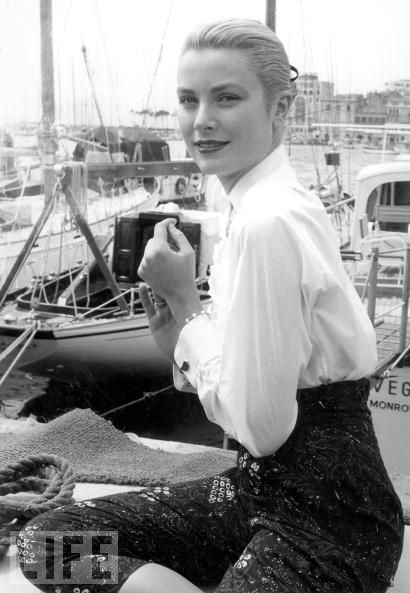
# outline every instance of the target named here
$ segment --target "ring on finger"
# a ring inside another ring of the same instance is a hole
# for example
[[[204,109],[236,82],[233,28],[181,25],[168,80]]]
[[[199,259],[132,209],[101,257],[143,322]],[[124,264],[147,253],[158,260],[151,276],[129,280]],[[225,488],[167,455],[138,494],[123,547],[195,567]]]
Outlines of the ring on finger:
[[[167,302],[164,300],[155,300],[153,304],[154,304],[154,308],[157,310],[166,306],[167,306]]]

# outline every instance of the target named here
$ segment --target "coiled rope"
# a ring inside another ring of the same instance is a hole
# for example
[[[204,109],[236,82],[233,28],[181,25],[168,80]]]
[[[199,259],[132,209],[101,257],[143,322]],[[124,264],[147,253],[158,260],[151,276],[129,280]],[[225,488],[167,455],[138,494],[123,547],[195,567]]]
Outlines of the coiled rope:
[[[48,511],[72,502],[72,496],[75,484],[75,475],[73,470],[65,459],[55,455],[42,454],[42,455],[29,456],[0,470],[0,559],[5,555],[11,543],[11,532],[19,531],[31,518]],[[19,500],[10,495],[22,492],[35,492],[40,493],[27,500]]]

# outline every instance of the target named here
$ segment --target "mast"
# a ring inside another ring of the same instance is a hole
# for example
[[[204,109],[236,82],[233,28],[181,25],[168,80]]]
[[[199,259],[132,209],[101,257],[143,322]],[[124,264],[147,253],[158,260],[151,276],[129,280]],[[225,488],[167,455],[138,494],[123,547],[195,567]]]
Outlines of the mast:
[[[75,125],[77,124],[76,109],[76,94],[75,83],[74,68],[74,64],[72,59],[71,68],[72,89],[72,110],[73,124]]]
[[[107,148],[109,148],[109,141],[107,128],[105,127],[101,111],[96,92],[95,87],[94,81],[91,69],[88,62],[87,51],[85,45],[82,46],[82,51],[85,65],[90,84],[91,88],[92,94],[100,123],[102,128],[105,132],[106,142]],[[109,151],[110,158],[113,163],[113,157],[111,152]]]
[[[265,13],[265,24],[273,31],[275,31],[276,25],[276,0],[266,0]]]
[[[53,170],[53,166],[55,162],[56,142],[52,130],[55,119],[54,71],[53,54],[52,25],[52,0],[40,0],[41,42],[41,76],[42,98],[42,123],[39,135],[44,185],[44,191],[46,202],[51,199],[55,182],[55,178]]]
[[[93,98],[98,117],[101,127],[105,128],[101,110],[100,107],[97,96],[93,76],[88,62],[87,51],[84,44],[81,49],[82,49],[83,56],[86,69],[91,88]],[[108,145],[108,138],[107,143]]]

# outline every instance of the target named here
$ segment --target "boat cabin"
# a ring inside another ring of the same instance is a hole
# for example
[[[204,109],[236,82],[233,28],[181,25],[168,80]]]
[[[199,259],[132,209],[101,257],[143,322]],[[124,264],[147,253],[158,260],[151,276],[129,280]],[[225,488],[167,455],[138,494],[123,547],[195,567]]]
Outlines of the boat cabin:
[[[410,223],[410,160],[400,160],[367,166],[358,174],[355,196],[355,208],[351,239],[351,247],[355,250],[360,250],[360,242],[368,232],[367,223],[375,230],[383,232],[399,234],[404,238],[408,237],[408,230]]]

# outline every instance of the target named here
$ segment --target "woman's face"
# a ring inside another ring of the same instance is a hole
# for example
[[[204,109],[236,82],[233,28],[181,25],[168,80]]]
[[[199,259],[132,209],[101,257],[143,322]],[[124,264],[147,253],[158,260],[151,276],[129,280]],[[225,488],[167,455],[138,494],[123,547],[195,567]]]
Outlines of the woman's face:
[[[214,49],[191,50],[185,51],[180,60],[178,74],[179,123],[184,140],[191,155],[204,173],[216,174],[227,192],[249,170],[266,157],[281,142],[281,127],[276,120],[279,98],[274,101],[271,109],[267,109],[263,88],[258,78],[250,66],[244,53],[238,50]],[[279,111],[287,110],[283,104]]]

